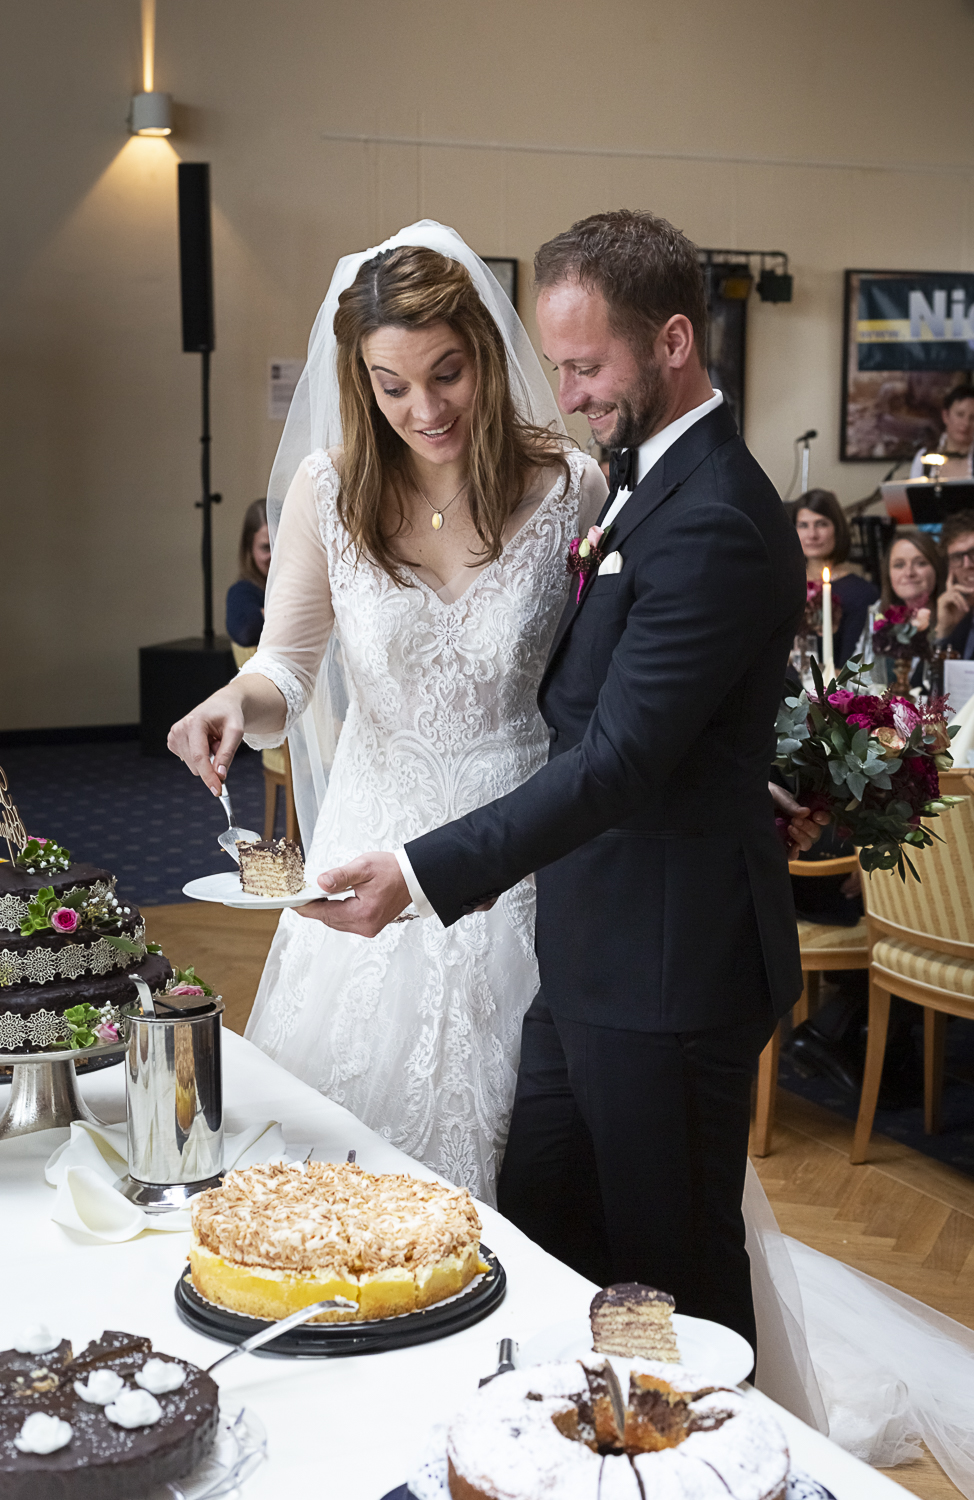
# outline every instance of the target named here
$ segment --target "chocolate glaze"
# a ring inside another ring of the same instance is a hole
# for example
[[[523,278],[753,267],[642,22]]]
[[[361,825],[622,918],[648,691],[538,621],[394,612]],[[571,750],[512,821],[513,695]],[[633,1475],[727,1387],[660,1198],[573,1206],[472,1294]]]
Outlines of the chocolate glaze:
[[[675,1308],[675,1300],[671,1295],[646,1285],[637,1283],[620,1283],[605,1288],[596,1294],[590,1306],[590,1314],[594,1314],[604,1307],[623,1307],[637,1303],[652,1303],[663,1304],[671,1308]]]
[[[161,990],[172,977],[172,969],[164,955],[150,955],[124,969],[116,969],[103,976],[85,975],[73,980],[59,980],[43,985],[23,985],[0,987],[0,1012],[9,1011],[26,1016],[43,1009],[60,1013],[79,1003],[89,1003],[99,1007],[107,1003],[119,1006],[137,1002],[138,994],[132,982],[133,975],[142,978],[153,991]],[[24,1043],[23,1051],[44,1050]],[[0,1067],[6,1054],[0,1049]]]
[[[0,864],[0,898],[11,893],[28,901],[43,887],[52,887],[57,895],[76,887],[87,887],[101,881],[111,884],[114,878],[110,872],[86,863],[80,862],[70,864],[67,870],[58,872],[44,872],[32,875],[10,863]]]
[[[49,1355],[23,1356],[11,1350],[0,1353],[0,1495],[5,1500],[128,1500],[190,1473],[212,1450],[218,1428],[218,1390],[212,1378],[183,1359],[177,1361],[188,1374],[180,1389],[157,1396],[164,1415],[155,1425],[127,1430],[109,1421],[103,1407],[84,1402],[73,1389],[75,1379],[85,1380],[94,1368],[113,1368],[134,1388],[133,1374],[151,1357],[171,1360],[170,1355],[153,1355],[149,1339],[118,1332],[106,1332],[75,1359],[61,1359],[62,1345]],[[72,1423],[72,1441],[49,1455],[21,1454],[12,1441],[32,1411],[41,1411]],[[54,1379],[54,1388],[26,1393],[6,1380],[7,1371],[18,1373],[21,1360],[31,1362],[34,1370],[46,1368]]]

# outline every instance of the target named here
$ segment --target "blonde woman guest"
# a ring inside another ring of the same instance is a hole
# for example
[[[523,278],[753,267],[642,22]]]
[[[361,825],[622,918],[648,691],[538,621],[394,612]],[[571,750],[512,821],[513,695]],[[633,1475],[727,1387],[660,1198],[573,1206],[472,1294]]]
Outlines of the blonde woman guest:
[[[271,554],[265,499],[257,499],[250,504],[245,514],[239,547],[239,578],[228,590],[226,602],[226,626],[229,637],[238,647],[256,647],[263,627],[265,589]]]

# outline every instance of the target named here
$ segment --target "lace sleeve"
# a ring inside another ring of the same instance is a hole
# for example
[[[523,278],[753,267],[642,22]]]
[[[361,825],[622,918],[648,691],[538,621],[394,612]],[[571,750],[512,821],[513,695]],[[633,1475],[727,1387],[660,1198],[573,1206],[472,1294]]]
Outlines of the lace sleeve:
[[[596,520],[605,503],[608,493],[608,486],[601,469],[595,459],[588,455],[583,454],[578,457],[581,465],[579,501],[578,534],[583,537]]]
[[[316,490],[325,489],[334,470],[306,459],[300,466],[286,496],[268,578],[264,626],[256,654],[244,664],[240,675],[256,672],[275,684],[285,700],[286,714],[282,728],[274,734],[245,734],[246,743],[258,751],[281,744],[310,701],[334,622],[326,553],[318,520]]]

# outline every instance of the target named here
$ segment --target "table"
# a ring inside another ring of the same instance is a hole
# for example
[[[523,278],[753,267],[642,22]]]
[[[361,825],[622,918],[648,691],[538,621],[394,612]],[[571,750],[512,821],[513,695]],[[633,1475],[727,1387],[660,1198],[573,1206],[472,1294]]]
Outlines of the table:
[[[496,1211],[480,1205],[484,1241],[498,1254],[509,1275],[507,1295],[500,1307],[475,1326],[441,1341],[380,1354],[315,1361],[275,1360],[242,1355],[221,1374],[221,1387],[253,1409],[267,1429],[270,1458],[244,1487],[243,1500],[376,1500],[406,1479],[434,1422],[445,1420],[477,1387],[478,1378],[495,1367],[497,1341],[507,1335],[523,1343],[545,1327],[587,1310],[595,1287],[539,1248]],[[41,1321],[78,1346],[107,1327],[149,1335],[159,1349],[207,1365],[227,1348],[189,1329],[177,1316],[172,1292],[188,1251],[189,1234],[145,1232],[126,1244],[106,1246],[56,1225],[48,1216],[55,1192],[44,1183],[43,1162],[66,1132],[57,1131],[0,1142],[0,1170],[4,1227],[2,1264],[5,1294],[0,1305],[0,1347],[7,1347],[26,1322]],[[256,1121],[278,1120],[289,1143],[314,1144],[317,1158],[342,1162],[353,1147],[360,1165],[372,1171],[404,1171],[436,1181],[435,1176],[342,1109],[284,1071],[243,1038],[224,1032],[226,1127],[232,1132]],[[909,1492],[850,1456],[756,1391],[750,1397],[772,1410],[786,1432],[794,1461],[820,1479],[841,1500],[900,1500]],[[115,1067],[82,1080],[81,1090],[90,1108],[109,1124],[125,1119],[123,1068]]]

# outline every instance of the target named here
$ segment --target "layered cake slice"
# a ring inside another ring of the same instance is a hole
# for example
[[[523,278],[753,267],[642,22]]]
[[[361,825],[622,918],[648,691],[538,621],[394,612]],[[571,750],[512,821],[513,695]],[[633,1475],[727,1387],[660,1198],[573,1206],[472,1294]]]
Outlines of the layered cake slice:
[[[590,1315],[594,1349],[598,1352],[647,1359],[676,1364],[680,1357],[672,1322],[672,1316],[675,1306],[674,1298],[666,1293],[645,1285],[636,1283],[619,1283],[597,1293],[591,1304]]]
[[[305,879],[302,852],[295,841],[282,838],[278,840],[237,843],[241,884],[245,893],[268,898],[279,898],[298,893],[304,888]]]

